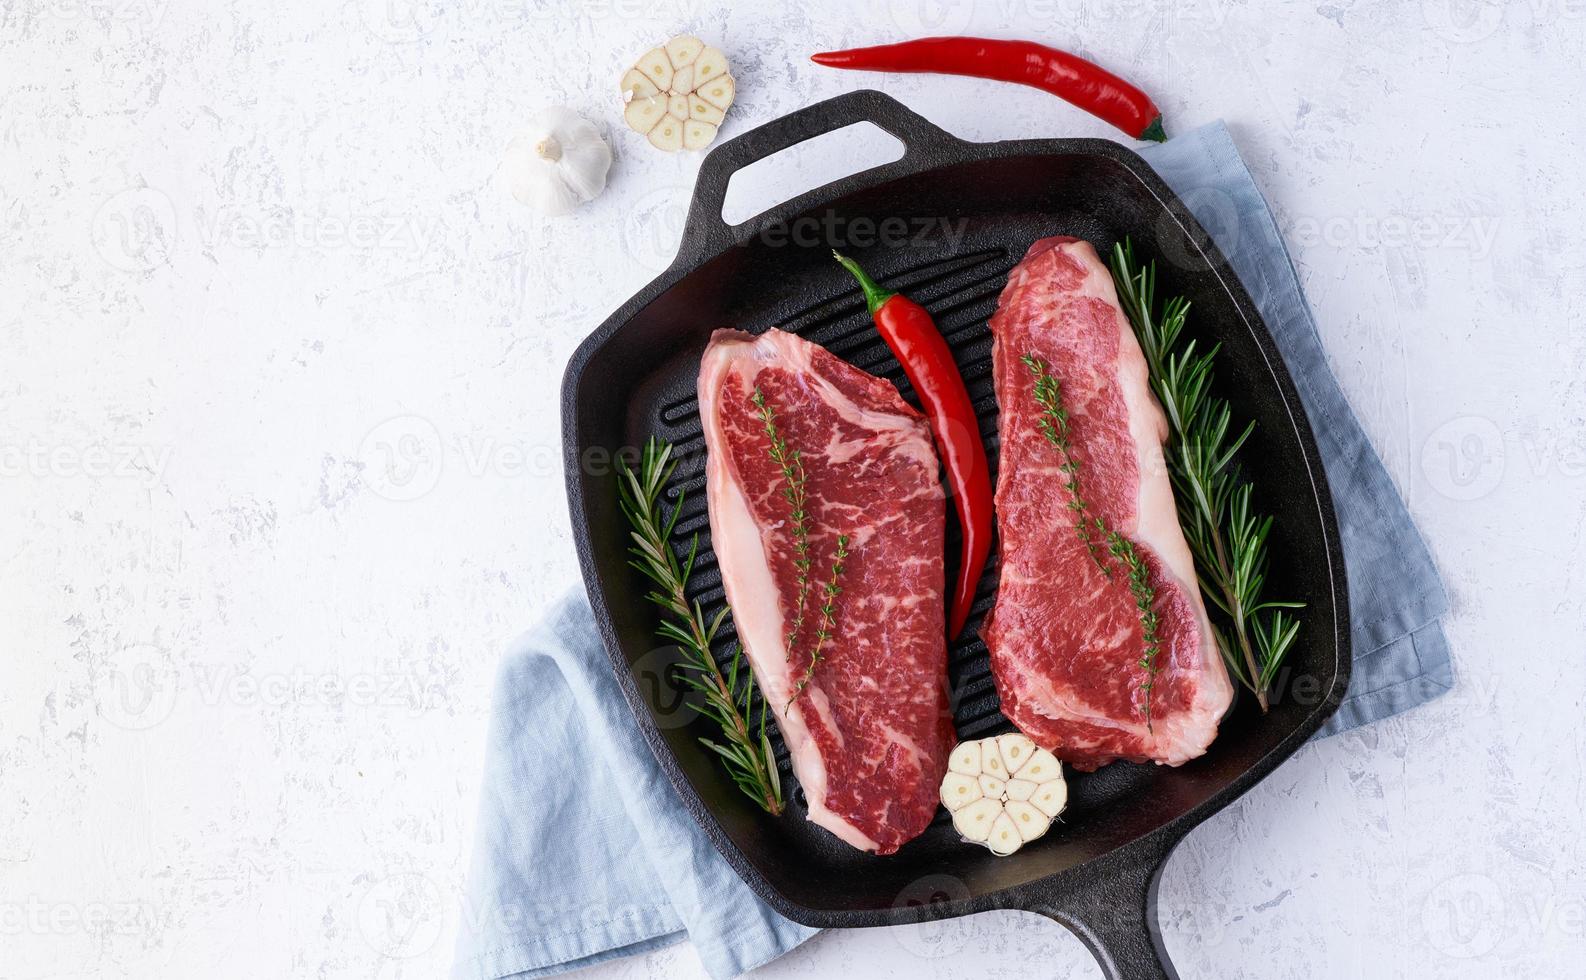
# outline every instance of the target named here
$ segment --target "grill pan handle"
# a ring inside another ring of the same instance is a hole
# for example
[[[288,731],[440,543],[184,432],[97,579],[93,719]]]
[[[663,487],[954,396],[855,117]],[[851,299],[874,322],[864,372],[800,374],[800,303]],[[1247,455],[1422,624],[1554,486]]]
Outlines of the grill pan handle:
[[[1159,831],[1045,883],[1038,883],[1020,907],[1053,918],[1078,936],[1096,958],[1108,980],[1179,980],[1163,945],[1157,911],[1158,889],[1163,866],[1180,836],[1161,836]]]
[[[735,243],[740,232],[746,235],[763,214],[735,226],[727,224],[721,214],[729,181],[734,172],[807,140],[863,121],[872,123],[899,140],[905,148],[902,157],[867,172],[892,172],[901,175],[939,165],[941,153],[965,144],[886,94],[873,90],[858,90],[816,103],[766,123],[725,142],[708,153],[701,164],[674,268],[693,267]]]

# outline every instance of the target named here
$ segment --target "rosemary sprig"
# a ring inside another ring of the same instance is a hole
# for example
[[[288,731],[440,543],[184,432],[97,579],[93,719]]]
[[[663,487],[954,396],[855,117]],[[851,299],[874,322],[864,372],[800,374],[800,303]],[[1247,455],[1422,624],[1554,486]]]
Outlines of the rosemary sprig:
[[[684,502],[680,493],[669,517],[662,513],[658,498],[676,465],[670,458],[672,446],[652,437],[644,448],[637,474],[620,457],[618,461],[620,506],[631,527],[630,564],[655,584],[646,597],[671,618],[663,618],[657,635],[676,644],[681,652],[682,680],[702,696],[694,710],[722,727],[721,741],[701,737],[699,742],[719,756],[735,784],[766,812],[777,816],[785,808],[780,779],[766,731],[766,712],[763,700],[756,728],[750,724],[754,680],[751,671],[742,671],[743,649],[736,644],[727,674],[723,673],[710,649],[730,611],[726,607],[708,621],[699,603],[686,599],[685,587],[698,554],[698,535],[694,536],[685,559],[680,562],[669,541]],[[739,694],[740,672],[745,679]]]
[[[1034,377],[1034,396],[1043,409],[1036,425],[1043,436],[1062,455],[1059,467],[1064,475],[1065,486],[1069,493],[1067,508],[1074,513],[1075,531],[1095,563],[1110,579],[1111,571],[1103,561],[1092,531],[1102,531],[1100,518],[1091,518],[1088,506],[1079,489],[1079,463],[1071,448],[1068,412],[1061,402],[1061,382],[1051,374],[1047,363],[1032,353],[1026,352],[1021,359]]]
[[[1115,246],[1110,264],[1120,302],[1146,357],[1152,389],[1166,414],[1171,428],[1167,457],[1180,523],[1195,560],[1202,593],[1229,619],[1233,636],[1216,630],[1217,643],[1231,673],[1255,694],[1263,713],[1269,708],[1268,692],[1298,633],[1299,621],[1285,610],[1303,607],[1302,603],[1265,600],[1263,594],[1269,557],[1267,546],[1274,519],[1252,511],[1252,484],[1241,480],[1235,457],[1254,429],[1253,422],[1236,431],[1227,401],[1210,395],[1217,344],[1201,353],[1195,339],[1183,336],[1189,304],[1183,297],[1170,298],[1158,309],[1155,300],[1155,263],[1139,265],[1128,240]]]
[[[1109,527],[1100,515],[1092,515],[1079,489],[1079,462],[1071,450],[1068,413],[1061,400],[1061,382],[1051,374],[1047,363],[1029,351],[1020,358],[1034,377],[1034,394],[1043,411],[1036,425],[1045,438],[1061,455],[1060,469],[1064,474],[1066,488],[1070,491],[1069,509],[1076,512],[1076,530],[1094,562],[1109,579],[1114,570],[1104,562],[1094,536],[1098,535],[1107,542],[1108,553],[1128,571],[1130,589],[1141,622],[1144,650],[1138,664],[1147,675],[1140,685],[1144,698],[1143,710],[1148,729],[1152,726],[1151,697],[1154,679],[1158,670],[1156,661],[1160,648],[1158,615],[1155,611],[1155,592],[1149,581],[1149,569],[1131,541],[1121,533]]]
[[[757,385],[750,397],[770,443],[769,455],[780,467],[786,482],[782,492],[790,507],[790,522],[794,543],[797,578],[795,609],[785,640],[789,655],[793,654],[804,627],[806,606],[811,589],[809,573],[811,566],[807,501],[807,477],[799,450],[789,448],[777,425],[774,409],[768,404],[761,390]],[[820,618],[810,650],[808,664],[787,702],[790,706],[805,689],[822,659],[822,649],[830,637],[835,624],[835,600],[841,590],[837,582],[844,569],[842,563],[848,556],[847,546],[851,539],[846,535],[839,535],[828,580],[824,587]]]

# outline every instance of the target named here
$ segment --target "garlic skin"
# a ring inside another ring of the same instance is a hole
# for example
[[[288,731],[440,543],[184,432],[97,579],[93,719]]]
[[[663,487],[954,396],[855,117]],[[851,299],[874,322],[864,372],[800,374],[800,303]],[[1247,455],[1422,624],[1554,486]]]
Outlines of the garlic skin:
[[[603,192],[612,158],[611,150],[593,124],[565,107],[551,107],[538,112],[506,148],[500,172],[505,185],[515,199],[547,216],[564,215]]]

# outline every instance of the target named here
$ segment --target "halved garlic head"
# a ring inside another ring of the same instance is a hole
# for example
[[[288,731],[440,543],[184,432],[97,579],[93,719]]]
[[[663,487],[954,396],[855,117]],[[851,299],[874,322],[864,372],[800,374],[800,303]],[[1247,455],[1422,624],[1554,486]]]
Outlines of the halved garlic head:
[[[625,122],[635,131],[645,136],[658,148],[670,152],[681,149],[700,150],[712,142],[735,96],[735,83],[722,52],[693,36],[680,35],[646,52],[625,74],[621,83]]]
[[[997,856],[1006,856],[1045,833],[1066,804],[1067,794],[1060,761],[1022,734],[1013,733],[958,744],[950,754],[949,769],[940,786],[941,801],[952,815],[955,829],[967,840],[987,846]]]

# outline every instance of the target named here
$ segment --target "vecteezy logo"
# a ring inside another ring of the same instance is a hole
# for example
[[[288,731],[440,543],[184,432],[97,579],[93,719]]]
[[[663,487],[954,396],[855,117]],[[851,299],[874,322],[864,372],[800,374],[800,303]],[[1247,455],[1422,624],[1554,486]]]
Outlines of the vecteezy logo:
[[[1488,38],[1496,31],[1503,19],[1505,0],[1422,0],[1422,10],[1425,21],[1437,35],[1448,41],[1456,43],[1474,43]]]
[[[682,727],[694,719],[706,703],[706,697],[694,678],[688,677],[682,664],[683,652],[675,647],[660,647],[643,654],[633,662],[630,668],[631,674],[642,695],[652,707],[652,715],[658,728],[671,729]],[[724,672],[728,669],[728,662],[724,661],[719,665]]]
[[[153,188],[143,187],[124,190],[105,201],[94,215],[90,233],[96,252],[111,266],[123,272],[147,272],[167,263],[174,251],[177,228],[177,217],[174,205],[166,195]]]
[[[892,20],[903,36],[948,35],[961,33],[971,22],[975,9],[975,0],[889,0],[889,10]]]
[[[1506,455],[1502,433],[1491,420],[1473,415],[1453,418],[1441,425],[1428,436],[1421,454],[1422,471],[1435,491],[1453,500],[1470,501],[1485,497],[1498,487],[1504,474]]]
[[[359,930],[371,947],[384,956],[403,959],[420,955],[434,946],[444,927],[444,899],[438,886],[424,875],[415,873],[398,873],[375,883],[363,896],[358,909]]]
[[[432,0],[360,0],[361,16],[366,29],[380,40],[393,44],[404,44],[417,42],[435,31],[444,11],[444,5]]]
[[[662,272],[672,263],[686,222],[688,193],[685,187],[664,186],[651,190],[639,198],[626,213],[622,231],[623,248],[637,264],[651,272]]]
[[[1505,901],[1497,883],[1490,877],[1479,874],[1462,874],[1443,881],[1431,890],[1422,908],[1422,925],[1430,945],[1439,952],[1454,958],[1467,959],[1484,955],[1496,947],[1504,932]]]
[[[131,731],[140,731],[154,727],[168,718],[174,709],[179,689],[179,677],[174,670],[162,666],[164,652],[149,644],[136,644],[121,651],[113,664],[94,684],[95,705],[99,716],[117,727]]]
[[[1171,214],[1165,213],[1157,220],[1157,238],[1165,258],[1179,268],[1197,270],[1206,266],[1201,251],[1210,245],[1217,247],[1223,257],[1234,255],[1238,247],[1241,228],[1237,204],[1231,196],[1216,187],[1206,186],[1187,190],[1181,197],[1184,206],[1192,212],[1205,233],[1196,232],[1186,245],[1180,226]]]
[[[888,930],[905,950],[921,958],[934,959],[955,954],[975,941],[978,931],[984,928],[984,920],[976,917],[960,917],[930,921]],[[893,904],[894,909],[909,909],[965,900],[971,896],[967,886],[960,878],[945,874],[932,874],[915,880],[900,892]]]
[[[425,495],[437,485],[441,474],[444,448],[439,430],[428,420],[414,414],[389,419],[376,426],[364,437],[359,449],[363,482],[377,495],[393,501],[413,501]]]

